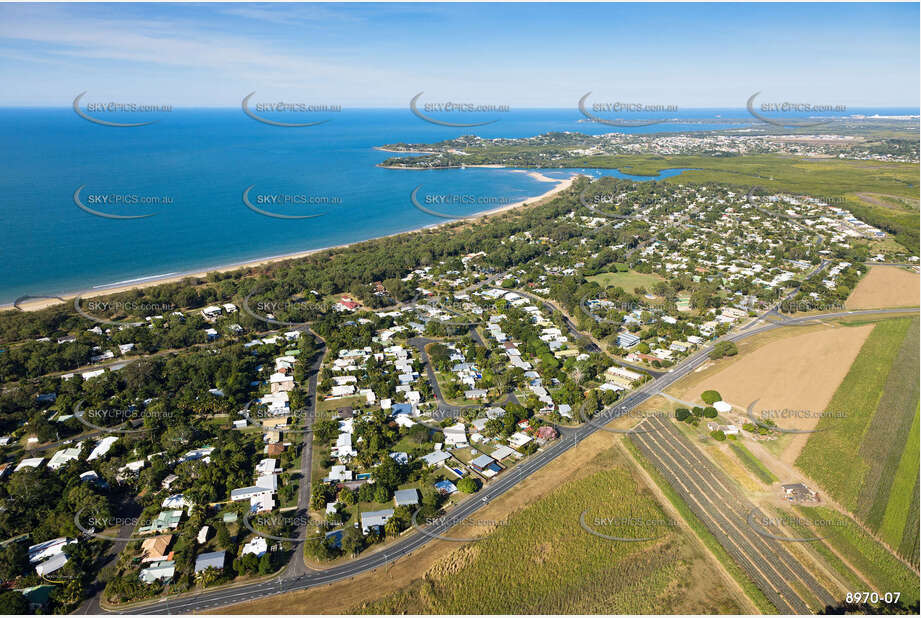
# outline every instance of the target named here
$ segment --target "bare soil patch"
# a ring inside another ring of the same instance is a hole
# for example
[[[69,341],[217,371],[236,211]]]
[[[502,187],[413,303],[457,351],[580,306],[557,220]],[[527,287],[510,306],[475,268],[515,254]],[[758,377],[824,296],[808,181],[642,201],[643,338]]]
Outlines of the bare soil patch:
[[[846,308],[850,310],[877,308],[918,307],[921,294],[921,277],[915,272],[901,267],[891,266],[873,266],[859,283],[846,302]]]
[[[829,402],[874,326],[870,324],[855,327],[811,328],[795,331],[786,328],[788,336],[776,338],[760,345],[740,346],[740,353],[735,359],[716,363],[706,371],[678,382],[668,392],[676,397],[704,405],[699,398],[702,390],[715,389],[735,408],[729,417],[737,417],[739,422],[747,421],[746,410],[751,403],[757,401],[753,409],[757,418],[763,410],[777,411],[773,419],[782,428],[805,430],[814,429]],[[782,461],[793,463],[810,434],[798,434],[787,442],[780,457]]]

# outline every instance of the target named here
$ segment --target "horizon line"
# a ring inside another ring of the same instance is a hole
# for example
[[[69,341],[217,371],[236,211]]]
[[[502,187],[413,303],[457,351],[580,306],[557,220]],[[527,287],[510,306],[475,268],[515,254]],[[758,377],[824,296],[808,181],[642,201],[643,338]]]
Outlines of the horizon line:
[[[191,109],[239,109],[240,105],[215,104],[211,105],[207,104],[177,105],[166,102],[158,103],[152,102],[148,105],[168,105],[174,108]],[[43,108],[48,109],[72,109],[72,103],[65,104],[16,104],[10,105],[0,104],[0,109]],[[871,105],[854,105],[851,109],[918,109],[921,113],[921,104],[875,104]],[[734,107],[726,106],[687,106],[683,107],[679,105],[677,112],[689,110],[736,110],[747,112],[747,106]],[[329,104],[355,110],[409,109],[409,105],[375,106],[359,105],[355,106],[338,104]],[[552,107],[538,106],[509,106],[510,110],[578,110],[577,106]],[[643,113],[665,114],[674,112],[663,112],[652,111]],[[835,113],[833,112],[815,112],[819,113]]]

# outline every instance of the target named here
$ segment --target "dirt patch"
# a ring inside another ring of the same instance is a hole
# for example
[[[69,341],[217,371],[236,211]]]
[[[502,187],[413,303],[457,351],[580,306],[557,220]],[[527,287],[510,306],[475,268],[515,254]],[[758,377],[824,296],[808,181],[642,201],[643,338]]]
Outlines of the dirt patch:
[[[736,416],[739,422],[747,421],[746,408],[757,399],[754,409],[756,416],[763,410],[771,410],[776,423],[783,428],[806,430],[813,429],[860,350],[874,325],[868,324],[859,327],[812,328],[758,345],[740,347],[740,354],[728,363],[720,362],[704,373],[679,382],[670,389],[670,395],[697,403],[703,389],[714,389],[721,393],[724,400],[736,406],[730,417]],[[780,456],[781,461],[793,463],[810,434],[797,434],[787,442]]]
[[[896,307],[914,307],[919,305],[919,296],[921,296],[921,278],[917,273],[901,267],[891,266],[872,266],[866,276],[858,284],[846,302],[846,308],[850,310],[862,309]]]

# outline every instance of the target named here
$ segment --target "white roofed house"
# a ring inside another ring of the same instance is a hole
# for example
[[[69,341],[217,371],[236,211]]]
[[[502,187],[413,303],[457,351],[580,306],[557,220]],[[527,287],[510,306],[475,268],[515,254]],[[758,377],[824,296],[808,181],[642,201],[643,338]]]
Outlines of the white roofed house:
[[[332,387],[330,395],[327,399],[345,397],[353,395],[355,392],[355,386],[350,384],[343,385],[336,385]]]
[[[324,479],[324,482],[328,483],[339,482],[347,482],[353,480],[353,472],[347,469],[346,465],[333,465],[330,470],[329,476]]]
[[[211,322],[217,319],[222,313],[222,309],[217,306],[209,306],[202,309],[201,313],[205,320]]]
[[[256,536],[244,545],[240,555],[253,554],[258,557],[260,557],[266,553],[268,549],[267,540],[261,536]]]
[[[101,457],[108,453],[111,448],[118,439],[116,436],[108,436],[103,438],[102,438],[91,452],[87,458],[87,461],[92,461]]]
[[[65,546],[70,544],[77,543],[77,539],[69,539],[65,537],[60,537],[45,542],[30,546],[27,551],[30,564],[36,565],[35,569],[38,575],[43,576],[54,572],[63,567],[69,561],[64,551]]]
[[[70,462],[78,459],[81,451],[81,446],[79,446],[72,448],[67,448],[57,451],[52,457],[47,465],[48,469],[57,470]]]
[[[514,448],[519,448],[532,441],[534,439],[529,436],[521,432],[516,432],[510,436],[509,442]]]
[[[454,425],[443,429],[443,433],[445,437],[445,444],[450,447],[465,446],[467,445],[467,438],[465,425],[462,423],[458,423]]]
[[[271,375],[269,380],[272,393],[285,392],[293,390],[295,386],[295,384],[293,376],[280,373],[275,373]]]
[[[164,499],[161,505],[164,509],[174,510],[179,509],[185,509],[190,510],[194,504],[189,500],[185,498],[183,494],[175,494]]]
[[[360,514],[361,526],[363,534],[367,535],[372,529],[382,529],[389,519],[393,517],[394,509],[384,509],[379,511],[363,512]]]

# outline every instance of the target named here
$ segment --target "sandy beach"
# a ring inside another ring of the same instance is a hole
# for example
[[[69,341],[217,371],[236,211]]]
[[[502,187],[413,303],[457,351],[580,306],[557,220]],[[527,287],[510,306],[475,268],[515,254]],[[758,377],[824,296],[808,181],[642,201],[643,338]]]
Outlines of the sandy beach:
[[[534,205],[545,201],[570,187],[578,175],[574,173],[567,179],[561,180],[548,177],[538,172],[523,170],[509,170],[527,174],[538,181],[556,183],[552,189],[538,196],[479,213],[467,218],[437,223],[417,229],[349,243],[224,265],[201,271],[193,271],[148,278],[122,285],[116,284],[99,286],[86,290],[62,294],[58,297],[66,302],[78,297],[85,298],[115,294],[134,289],[141,289],[163,284],[177,282],[187,278],[202,278],[213,272],[226,272],[261,266],[305,257],[328,250],[341,249],[372,240],[422,232],[461,221],[470,221],[493,215],[519,207],[525,204]],[[56,298],[29,299],[18,304],[19,309],[26,311],[37,311],[62,302]],[[13,304],[0,305],[3,310],[12,308]]]

